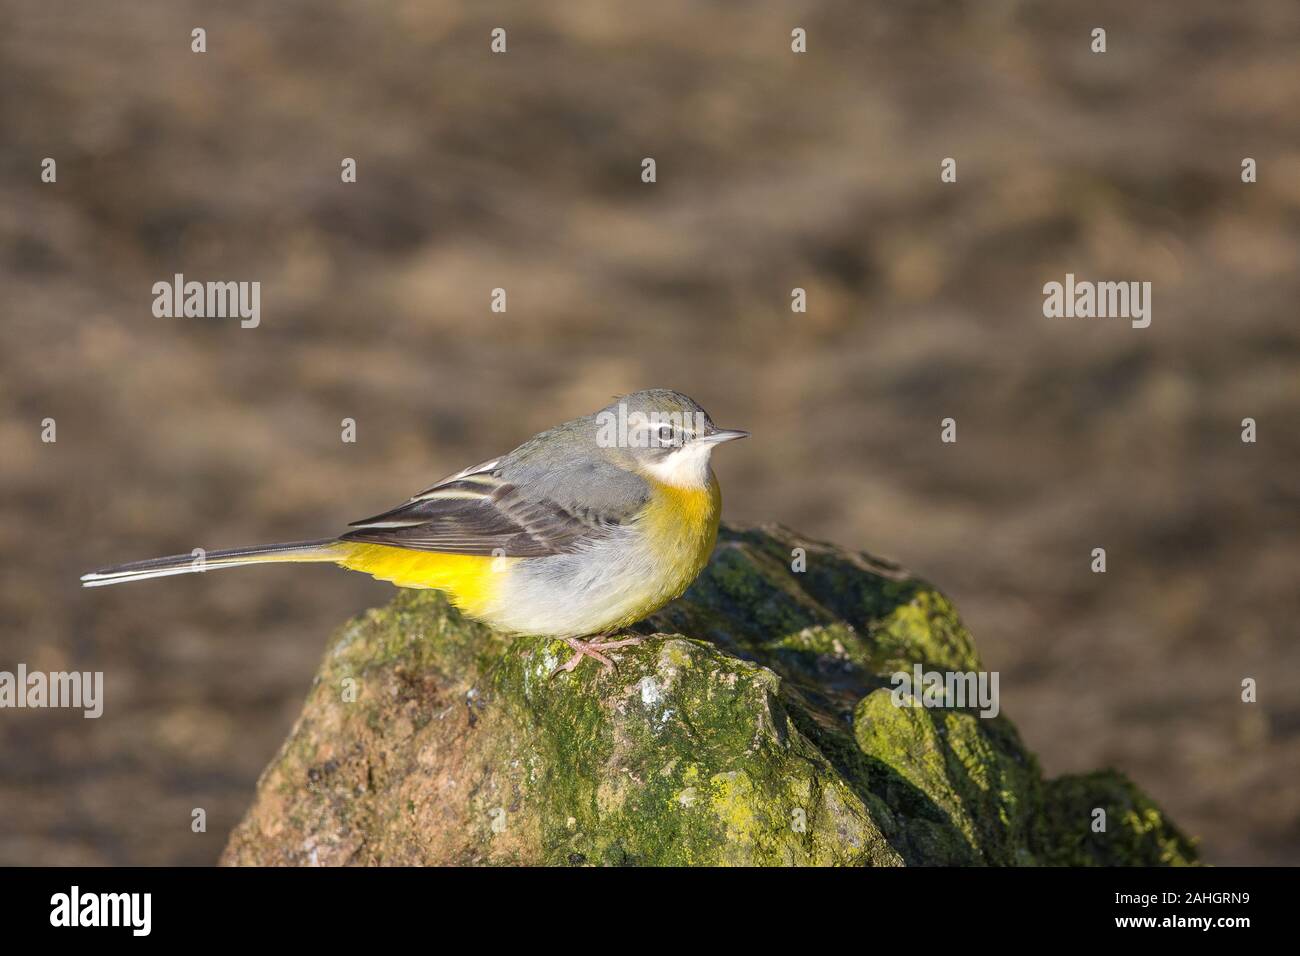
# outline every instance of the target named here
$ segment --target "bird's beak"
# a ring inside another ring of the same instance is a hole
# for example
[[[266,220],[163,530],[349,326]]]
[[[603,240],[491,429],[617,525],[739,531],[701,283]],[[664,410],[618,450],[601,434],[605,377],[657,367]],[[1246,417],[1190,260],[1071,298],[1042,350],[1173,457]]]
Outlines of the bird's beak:
[[[707,443],[721,443],[744,438],[749,437],[750,433],[742,430],[736,430],[720,429],[710,434],[702,437],[696,440]]]

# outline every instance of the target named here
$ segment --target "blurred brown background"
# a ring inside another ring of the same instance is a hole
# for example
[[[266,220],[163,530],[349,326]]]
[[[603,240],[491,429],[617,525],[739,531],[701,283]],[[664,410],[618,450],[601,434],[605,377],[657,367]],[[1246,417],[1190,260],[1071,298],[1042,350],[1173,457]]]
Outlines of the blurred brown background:
[[[1300,297],[1300,8],[1294,1],[1054,4],[1025,2],[555,3],[526,12],[483,2],[2,3],[0,9],[0,669],[104,669],[108,702],[98,722],[62,711],[0,713],[0,863],[211,863],[296,714],[331,628],[390,595],[389,587],[326,567],[268,568],[82,592],[77,574],[105,564],[204,547],[319,536],[398,502],[431,480],[640,386],[673,385],[756,437],[718,456],[730,521],[771,521],[897,559],[953,594],[1001,683],[1003,705],[1051,774],[1117,764],[1150,790],[1219,864],[1300,861],[1299,521]],[[1043,318],[1041,286],[1064,275],[1154,283],[1153,325]],[[262,324],[151,317],[152,284],[178,272],[191,279],[262,281]],[[1260,704],[1238,702],[1242,677],[1260,680]],[[1089,573],[1090,549],[1108,548],[1109,574]],[[492,27],[508,28],[508,54],[488,53]],[[791,27],[808,29],[809,54],[789,52]],[[942,417],[958,418],[958,444],[938,442]],[[1107,27],[1109,53],[1089,52],[1091,27]],[[641,157],[657,158],[659,183],[640,184]],[[808,289],[808,315],[789,312],[792,287]],[[43,157],[58,159],[58,184],[38,182]],[[958,159],[958,184],[938,182],[944,156]],[[1259,161],[1259,183],[1240,183],[1242,157]],[[340,183],[341,158],[357,158],[359,182]],[[208,53],[190,53],[192,27],[207,28]],[[1259,421],[1258,444],[1239,441],[1244,416]],[[495,286],[509,290],[506,315],[487,308]],[[208,832],[190,833],[191,808],[207,808]],[[358,443],[340,442],[342,418],[357,419]],[[57,419],[57,444],[40,443],[44,417]]]

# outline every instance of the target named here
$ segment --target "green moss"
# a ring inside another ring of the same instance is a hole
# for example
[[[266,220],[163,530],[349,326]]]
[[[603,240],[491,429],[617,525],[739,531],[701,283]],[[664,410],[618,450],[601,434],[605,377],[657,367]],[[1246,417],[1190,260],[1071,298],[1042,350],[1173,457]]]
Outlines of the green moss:
[[[1194,841],[1187,838],[1164,815],[1160,809],[1125,776],[1112,769],[1082,775],[1061,777],[1046,784],[1044,803],[1044,832],[1049,835],[1044,851],[1045,862],[1057,865],[1082,866],[1172,866],[1195,865],[1198,861]]]
[[[861,862],[870,852],[889,855],[883,839],[851,790],[838,783],[833,767],[789,725],[779,677],[766,668],[724,655],[706,643],[671,636],[655,638],[623,654],[617,676],[591,668],[550,680],[544,677],[558,659],[547,642],[520,642],[528,650],[504,658],[493,685],[497,698],[518,703],[509,708],[523,738],[536,741],[546,773],[530,795],[544,821],[544,859],[555,864],[577,856],[588,862],[697,864],[702,863]],[[855,835],[849,842],[827,840],[828,827]],[[829,790],[838,797],[829,816],[820,797]]]
[[[908,668],[914,663],[941,670],[976,671],[982,668],[969,633],[961,623],[951,602],[939,592],[926,588],[919,588],[911,592],[908,602],[898,605],[871,628],[870,639],[877,671],[883,673]]]
[[[972,712],[896,705],[889,691],[882,688],[862,699],[854,715],[855,739],[873,767],[872,787],[904,818],[921,820],[920,847],[929,856],[939,851],[947,863],[983,862],[1007,865],[1033,861],[1028,845],[1038,806],[1039,775],[1036,766],[1006,722],[1000,718],[985,719]]]
[[[258,799],[232,837],[223,860],[236,863],[418,863],[600,865],[841,865],[1192,862],[1195,851],[1149,800],[1118,775],[1104,774],[1046,782],[1006,718],[984,719],[971,711],[894,707],[887,676],[916,662],[932,669],[978,670],[974,644],[949,601],[927,584],[878,559],[803,540],[783,529],[723,532],[715,559],[685,597],[643,624],[644,643],[616,651],[616,674],[592,664],[550,677],[569,652],[563,642],[502,636],[465,619],[435,592],[411,591],[343,626],[331,644],[292,734],[259,783]],[[1087,830],[1089,808],[1100,801],[1109,807],[1110,835],[1101,841]],[[791,568],[792,549],[804,548],[804,570]],[[341,693],[347,679],[355,681],[353,700]]]

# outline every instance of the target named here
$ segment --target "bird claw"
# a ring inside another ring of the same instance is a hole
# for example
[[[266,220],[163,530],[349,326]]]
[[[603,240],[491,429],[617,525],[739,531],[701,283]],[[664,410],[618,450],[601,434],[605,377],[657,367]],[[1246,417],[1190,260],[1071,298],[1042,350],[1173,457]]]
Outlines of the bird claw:
[[[575,638],[563,638],[564,642],[575,652],[569,660],[553,669],[548,679],[552,679],[562,671],[571,673],[578,667],[584,657],[589,657],[599,662],[606,671],[617,672],[617,664],[602,652],[622,647],[640,644],[645,638],[635,636],[613,641],[606,641],[599,638],[591,641],[586,641]]]

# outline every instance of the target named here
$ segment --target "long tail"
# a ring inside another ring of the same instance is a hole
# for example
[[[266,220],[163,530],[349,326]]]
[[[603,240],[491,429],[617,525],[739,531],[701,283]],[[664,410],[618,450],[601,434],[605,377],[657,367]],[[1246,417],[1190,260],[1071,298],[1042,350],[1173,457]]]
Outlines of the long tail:
[[[200,555],[188,554],[163,557],[134,562],[97,570],[84,575],[80,579],[85,587],[98,587],[132,581],[262,563],[289,562],[334,562],[340,559],[342,550],[337,539],[328,538],[309,541],[273,544],[215,551]]]

